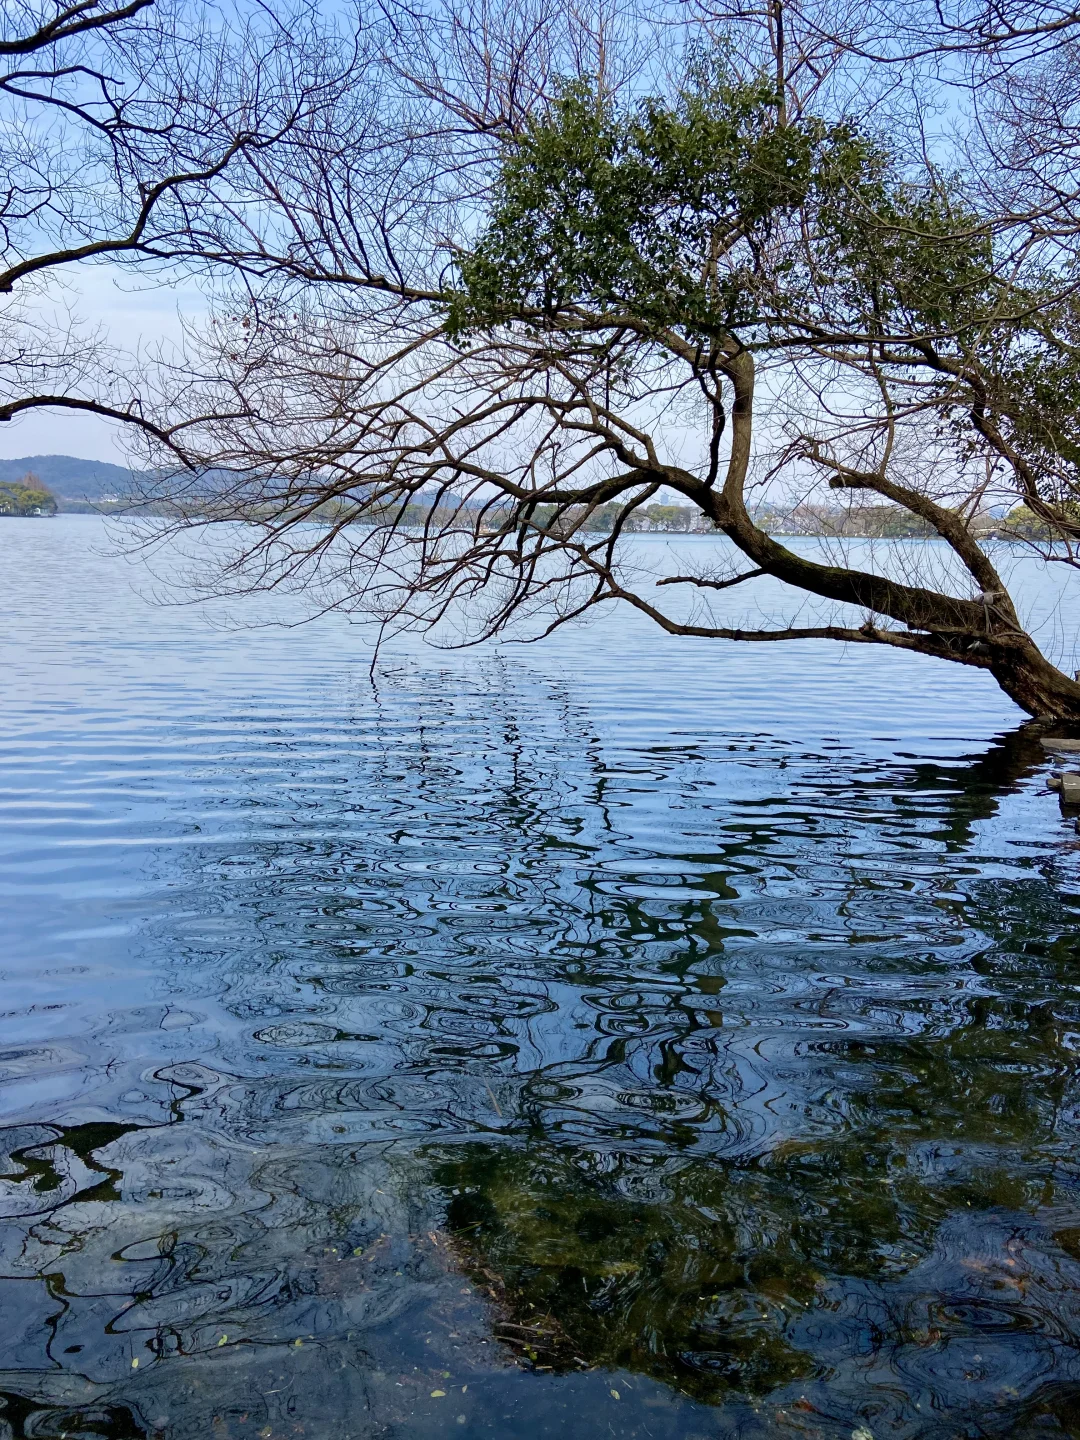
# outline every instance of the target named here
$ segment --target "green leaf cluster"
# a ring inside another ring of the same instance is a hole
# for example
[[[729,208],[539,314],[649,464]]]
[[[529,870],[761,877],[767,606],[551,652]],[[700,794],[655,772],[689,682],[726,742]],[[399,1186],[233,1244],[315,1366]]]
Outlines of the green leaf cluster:
[[[570,82],[547,113],[531,121],[508,152],[502,168],[489,225],[473,252],[461,261],[462,289],[451,314],[451,330],[461,331],[532,311],[548,315],[575,304],[630,310],[638,317],[708,329],[731,322],[740,308],[742,286],[720,276],[717,261],[740,242],[762,247],[779,220],[797,211],[813,195],[831,191],[876,163],[872,147],[849,126],[810,121],[778,125],[775,94],[763,80],[745,83],[722,74],[709,80],[700,67],[672,105],[651,98],[623,114],[587,80]]]
[[[455,336],[514,320],[541,325],[576,308],[632,316],[637,324],[705,337],[759,326],[766,335],[791,324],[877,331],[954,331],[982,323],[994,303],[992,236],[930,171],[913,183],[882,144],[853,123],[803,115],[781,124],[774,87],[763,77],[744,80],[699,61],[672,102],[651,98],[622,111],[586,79],[568,83],[547,113],[532,119],[504,157],[487,228],[460,264],[461,289],[452,300],[448,327]]]

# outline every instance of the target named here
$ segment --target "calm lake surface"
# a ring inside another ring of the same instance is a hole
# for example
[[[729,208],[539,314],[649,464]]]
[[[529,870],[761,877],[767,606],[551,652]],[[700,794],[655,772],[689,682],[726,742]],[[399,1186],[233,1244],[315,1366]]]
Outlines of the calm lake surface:
[[[739,647],[671,640],[624,610],[544,643],[449,654],[398,640],[369,677],[371,633],[335,615],[298,628],[221,628],[227,611],[156,606],[146,570],[113,554],[95,516],[0,525],[0,896],[0,1437],[313,1437],[840,1437],[1080,1436],[1080,841],[1045,786],[1046,754],[987,676],[910,657],[821,646]],[[1020,588],[1049,628],[1068,633],[1075,602],[1018,560]],[[703,560],[718,540],[640,541],[659,566],[673,548]],[[244,621],[268,615],[260,602],[228,612]]]

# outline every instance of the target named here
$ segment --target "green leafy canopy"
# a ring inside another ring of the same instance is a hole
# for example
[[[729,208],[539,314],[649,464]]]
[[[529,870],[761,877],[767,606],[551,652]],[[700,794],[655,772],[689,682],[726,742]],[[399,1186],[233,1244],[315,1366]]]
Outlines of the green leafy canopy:
[[[488,225],[472,251],[459,259],[461,289],[451,303],[448,329],[455,336],[515,319],[540,323],[574,307],[629,314],[637,321],[707,336],[825,305],[847,320],[877,312],[879,325],[898,311],[917,310],[923,323],[950,324],[958,305],[985,311],[992,245],[940,186],[904,183],[884,146],[847,120],[832,123],[806,114],[782,124],[775,89],[765,78],[736,79],[722,66],[698,61],[673,103],[651,98],[621,110],[589,79],[569,81],[547,112],[532,119],[509,146],[501,166]]]

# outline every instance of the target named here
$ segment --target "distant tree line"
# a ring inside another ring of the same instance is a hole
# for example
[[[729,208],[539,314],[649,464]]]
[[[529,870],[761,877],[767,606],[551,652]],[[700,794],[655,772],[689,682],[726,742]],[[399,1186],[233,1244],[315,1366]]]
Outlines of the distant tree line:
[[[34,474],[27,474],[21,481],[0,483],[0,517],[52,516],[57,512],[57,502],[52,494]]]
[[[897,505],[849,507],[803,504],[789,507],[762,504],[753,511],[754,522],[768,533],[788,536],[896,539],[936,537],[937,531],[928,521]],[[640,507],[627,517],[623,504],[613,502],[592,506],[559,507],[553,504],[536,506],[528,523],[536,530],[562,540],[579,534],[606,535],[619,533],[715,534],[720,530],[697,507],[672,503],[655,503]],[[334,525],[384,526],[391,523],[405,529],[437,529],[474,526],[479,507],[475,498],[451,496],[428,502],[421,497],[399,507],[357,507],[356,496],[347,495],[328,500],[307,515],[307,520]],[[987,537],[1012,534],[1025,539],[1048,534],[1035,517],[1019,507],[1003,521],[984,513],[966,518],[970,531]],[[228,496],[219,505],[205,498],[202,514],[215,519],[229,518],[236,496]],[[491,532],[506,521],[506,507],[489,506],[484,513],[484,528]],[[120,510],[132,502],[118,501],[114,505],[61,503],[63,509]],[[261,514],[246,503],[236,508],[235,518],[258,521]],[[149,508],[156,514],[168,514],[168,501],[156,501]]]
[[[933,537],[938,533],[928,521],[898,505],[852,507],[800,505],[794,507],[760,506],[754,512],[754,521],[768,533],[795,536],[835,536],[892,539]],[[630,533],[716,534],[718,529],[697,507],[668,503],[650,503],[624,519],[624,507],[615,501],[593,507],[580,506],[567,509],[551,505],[537,506],[530,524],[559,538],[581,533],[609,534],[617,528]],[[476,508],[464,500],[459,506],[410,504],[402,512],[398,523],[408,526],[446,523],[459,511],[462,519]],[[977,515],[967,522],[972,530],[987,535],[1004,533],[1011,528],[1026,539],[1031,532],[1031,525],[1012,525],[1013,516],[1002,522],[989,515]],[[344,513],[344,507],[336,506],[327,511],[327,518]],[[380,512],[383,524],[390,517]],[[369,513],[366,523],[376,523]]]
[[[1060,541],[1064,539],[1058,527],[1025,505],[1020,505],[1011,510],[1006,518],[1004,528],[1010,533],[1023,539],[1038,542]],[[1080,525],[1080,505],[1067,501],[1063,508],[1073,522]]]
[[[803,504],[785,508],[764,505],[754,511],[754,522],[770,534],[886,539],[933,538],[939,533],[927,519],[897,505],[864,506],[852,507]],[[1005,523],[988,514],[977,514],[964,519],[970,533],[986,537],[1004,532]]]
[[[898,505],[850,507],[803,504],[786,507],[762,504],[753,511],[754,522],[769,534],[790,536],[895,539],[932,538],[938,533],[928,521]],[[609,535],[618,527],[623,533],[716,534],[719,529],[695,506],[653,502],[627,517],[618,501],[600,505],[563,508],[552,505],[537,506],[530,524],[558,539],[578,534]],[[453,497],[429,504],[420,498],[400,507],[357,512],[351,496],[330,499],[307,517],[312,521],[327,524],[396,525],[412,529],[472,523],[477,507],[475,500]],[[121,514],[137,507],[141,514],[169,515],[169,501],[141,502],[113,496],[92,500],[53,495],[37,477],[30,474],[18,483],[0,482],[0,514],[71,513]],[[1043,540],[1051,537],[1050,528],[1022,505],[1003,519],[980,513],[967,519],[968,528],[975,534]],[[221,509],[207,499],[203,512],[209,518],[222,518]],[[238,518],[259,520],[259,515],[244,505],[238,512]],[[493,527],[500,511],[492,510],[486,519]]]
[[[619,522],[623,508],[617,501],[592,507],[583,506],[562,510],[553,504],[538,506],[533,517],[533,523],[556,535],[579,532],[609,534]],[[715,528],[696,507],[675,504],[656,503],[641,507],[627,519],[623,529],[632,533],[665,532],[670,533],[715,532]]]

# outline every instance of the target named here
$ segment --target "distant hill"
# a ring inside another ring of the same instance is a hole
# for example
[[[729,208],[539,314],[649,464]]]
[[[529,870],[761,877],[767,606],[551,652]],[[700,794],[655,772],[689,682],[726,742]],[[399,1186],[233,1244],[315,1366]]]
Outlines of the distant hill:
[[[20,481],[28,472],[33,472],[56,497],[83,500],[99,500],[105,497],[124,497],[132,493],[134,473],[128,467],[106,462],[85,460],[66,455],[38,455],[16,459],[0,460],[0,483]]]

